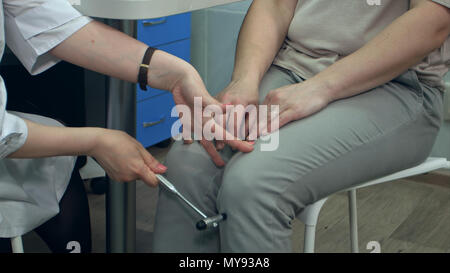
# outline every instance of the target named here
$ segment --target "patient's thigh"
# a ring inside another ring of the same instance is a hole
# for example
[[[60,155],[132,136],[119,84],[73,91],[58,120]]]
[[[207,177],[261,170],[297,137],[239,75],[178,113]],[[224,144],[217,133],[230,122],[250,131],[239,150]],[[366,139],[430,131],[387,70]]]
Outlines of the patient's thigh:
[[[428,156],[435,139],[438,129],[430,122],[426,112],[422,108],[421,98],[413,91],[399,84],[390,83],[366,93],[346,99],[334,102],[320,112],[304,119],[290,123],[273,134],[279,134],[279,146],[273,151],[260,151],[264,141],[258,140],[252,153],[235,155],[226,166],[219,195],[219,207],[237,206],[244,208],[266,204],[277,207],[293,218],[307,205],[340,190],[420,163]]]

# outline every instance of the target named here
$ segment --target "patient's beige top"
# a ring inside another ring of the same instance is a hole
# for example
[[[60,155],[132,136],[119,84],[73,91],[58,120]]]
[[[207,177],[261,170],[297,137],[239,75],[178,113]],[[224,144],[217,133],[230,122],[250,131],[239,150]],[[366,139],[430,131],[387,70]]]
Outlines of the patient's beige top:
[[[275,64],[293,71],[302,77],[307,79],[318,73],[335,62],[359,49],[396,19],[409,10],[410,0],[299,0],[296,8],[295,15],[291,23],[286,40],[275,60]],[[450,38],[448,38],[442,47],[433,52],[418,65],[413,68],[417,73],[420,81],[431,86],[443,89],[444,84],[442,78],[450,66]],[[435,0],[433,1],[450,8],[450,0]]]

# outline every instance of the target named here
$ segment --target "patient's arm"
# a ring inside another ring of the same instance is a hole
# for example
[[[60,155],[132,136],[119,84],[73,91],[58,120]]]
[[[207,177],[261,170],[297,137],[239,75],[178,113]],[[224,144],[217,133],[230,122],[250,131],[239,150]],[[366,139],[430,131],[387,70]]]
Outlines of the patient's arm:
[[[287,34],[289,26],[294,15],[295,10],[298,0],[261,0],[253,2],[245,18],[239,35],[235,59],[235,65],[232,77],[232,81],[246,81],[254,85],[258,86],[265,73],[272,63],[282,44]]]
[[[281,88],[270,93],[263,104],[274,105],[280,105],[280,127],[293,120],[301,119],[319,111],[333,101],[362,93],[387,82],[393,79],[422,60],[435,49],[440,48],[450,34],[450,9],[431,1],[424,0],[420,1],[414,1],[411,9],[396,20],[364,46],[352,54],[343,58],[305,82]]]
[[[270,66],[284,41],[290,24],[294,14],[298,0],[260,0],[253,1],[248,11],[241,28],[237,44],[234,69],[231,81],[228,85],[217,97],[219,101],[225,104],[240,105],[257,105],[259,96],[259,85],[262,78]],[[230,117],[228,121],[235,119],[234,130],[236,132],[242,128],[246,128],[245,137],[248,133],[249,123],[246,119],[245,113],[236,113],[234,117]],[[225,143],[217,141],[217,150],[223,149]],[[242,126],[245,121],[248,126]]]
[[[426,0],[416,0],[412,2],[411,10],[401,16],[362,48],[332,65],[311,79],[309,83],[321,85],[323,91],[327,93],[330,99],[334,100],[351,96],[378,86],[391,80],[418,63],[434,50],[441,47],[450,34],[450,9],[436,3]]]

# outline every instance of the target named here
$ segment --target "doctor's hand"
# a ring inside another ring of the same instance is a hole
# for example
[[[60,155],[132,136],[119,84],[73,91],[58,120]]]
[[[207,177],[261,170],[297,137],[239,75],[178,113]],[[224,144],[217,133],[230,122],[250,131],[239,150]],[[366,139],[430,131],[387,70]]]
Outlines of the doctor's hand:
[[[154,158],[148,152],[139,142],[124,132],[115,130],[95,128],[94,141],[88,155],[94,157],[103,168],[110,178],[115,181],[126,182],[133,181],[139,179],[143,181],[148,185],[154,187],[158,185],[158,180],[155,175],[164,173],[167,168],[161,164]]]
[[[110,178],[116,181],[121,181],[126,182],[138,179],[142,180],[147,184],[151,186],[157,186],[158,180],[154,174],[160,174],[165,172],[167,168],[154,159],[140,143],[127,134],[121,131],[98,128],[85,127],[83,128],[74,128],[59,126],[47,126],[24,119],[28,133],[25,143],[16,151],[8,155],[8,158],[36,158],[60,156],[76,156],[85,155],[94,157],[103,168]]]
[[[193,132],[202,132],[206,125],[210,127],[215,139],[220,139],[224,141],[224,143],[239,151],[247,153],[253,151],[253,145],[239,139],[226,130],[223,125],[219,120],[225,120],[224,116],[225,106],[212,97],[207,91],[200,76],[194,68],[190,65],[184,69],[186,70],[184,74],[172,89],[174,100],[178,107],[181,106],[188,106],[191,114],[190,123],[183,123],[183,116],[182,118],[183,128],[185,136]],[[200,142],[206,151],[211,157],[214,163],[218,166],[224,166],[225,163],[218,152],[213,142],[202,135]],[[197,114],[194,114],[194,98],[201,98],[200,109],[202,113],[208,106],[215,106],[217,110],[217,115],[206,116]],[[202,127],[200,128],[195,128],[194,125]],[[177,111],[180,113],[183,111]]]

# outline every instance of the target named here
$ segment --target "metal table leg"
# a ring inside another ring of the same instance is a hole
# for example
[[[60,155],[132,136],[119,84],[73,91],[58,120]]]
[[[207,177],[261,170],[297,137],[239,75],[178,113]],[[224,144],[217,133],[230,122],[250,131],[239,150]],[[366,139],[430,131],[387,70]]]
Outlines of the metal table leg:
[[[108,253],[135,252],[136,230],[136,186],[135,182],[127,183],[121,183],[117,181],[110,181],[106,198],[106,249]],[[127,82],[112,78],[107,78],[106,88],[107,88],[106,100],[107,116],[107,128],[121,130],[126,132],[132,136],[136,136],[136,90],[135,85]],[[108,24],[133,37],[136,37],[136,21],[116,20],[107,20]]]

